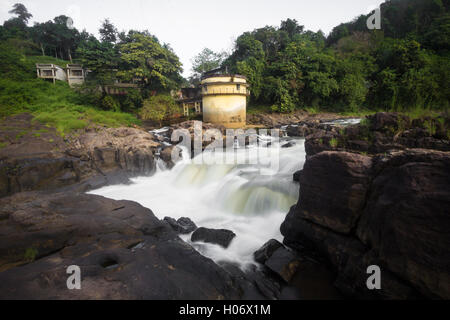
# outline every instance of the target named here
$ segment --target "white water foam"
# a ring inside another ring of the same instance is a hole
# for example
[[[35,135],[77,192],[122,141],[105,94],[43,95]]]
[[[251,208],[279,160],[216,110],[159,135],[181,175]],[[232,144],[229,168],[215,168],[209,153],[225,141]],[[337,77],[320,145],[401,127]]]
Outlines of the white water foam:
[[[254,262],[252,253],[271,238],[283,240],[279,229],[290,207],[297,202],[299,187],[293,180],[293,173],[302,169],[305,160],[304,139],[294,139],[295,145],[289,148],[280,148],[276,142],[269,149],[279,155],[279,169],[272,175],[263,175],[259,172],[265,166],[256,164],[236,164],[230,165],[220,164],[206,164],[196,165],[186,156],[187,152],[183,151],[183,159],[171,170],[166,169],[164,165],[158,163],[156,174],[150,177],[141,177],[132,179],[132,185],[119,185],[109,186],[89,192],[118,200],[133,200],[152,210],[160,220],[167,216],[174,218],[189,217],[200,227],[232,230],[237,236],[226,250],[214,244],[198,243],[191,243],[199,252],[216,261],[226,261],[237,263],[243,267]],[[249,148],[230,150],[249,160],[254,156],[253,152],[248,152]],[[268,148],[259,147],[253,147],[262,155],[267,154]],[[180,236],[190,244],[190,235]],[[258,137],[266,142],[271,137]]]

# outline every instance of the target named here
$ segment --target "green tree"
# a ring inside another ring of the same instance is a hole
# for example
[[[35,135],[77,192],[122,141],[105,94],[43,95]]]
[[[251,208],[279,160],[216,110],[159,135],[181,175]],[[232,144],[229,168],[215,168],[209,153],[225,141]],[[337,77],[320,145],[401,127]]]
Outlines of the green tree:
[[[103,42],[107,42],[114,43],[117,41],[118,36],[118,32],[116,27],[112,24],[108,18],[102,22],[102,25],[100,29],[99,28],[100,37]]]
[[[153,96],[148,99],[144,100],[143,106],[140,112],[141,118],[145,120],[150,120],[158,122],[159,126],[162,126],[162,121],[176,113],[180,112],[180,108],[175,101],[170,95],[164,95],[160,94],[160,95]]]
[[[290,39],[294,39],[294,38],[297,34],[301,34],[304,30],[304,26],[298,24],[297,20],[288,18],[287,20],[281,22],[280,30],[283,31],[287,32],[288,35]]]
[[[118,47],[121,54],[120,56],[121,68],[117,75],[127,81],[131,81],[136,78],[142,86],[154,90],[168,91],[176,88],[181,81],[180,73],[182,72],[181,63],[171,48],[167,45],[161,45],[158,40],[147,32],[137,33],[139,32],[131,32],[124,43],[120,43]]]
[[[226,52],[217,53],[208,48],[204,48],[198,55],[196,55],[192,61],[192,69],[193,73],[191,77],[193,82],[198,82],[202,74],[203,73],[210,70],[219,68],[222,64],[226,56]]]
[[[91,71],[89,75],[89,79],[94,79],[94,85],[100,85],[103,89],[105,85],[113,84],[114,82],[120,58],[119,54],[113,44],[106,42],[101,42],[91,35],[88,39],[81,43],[77,50],[78,57],[83,66]]]
[[[28,12],[27,8],[22,4],[21,3],[17,3],[13,5],[13,9],[8,12],[11,14],[17,15],[18,19],[21,21],[26,25],[31,17],[33,17],[33,15],[32,14]]]

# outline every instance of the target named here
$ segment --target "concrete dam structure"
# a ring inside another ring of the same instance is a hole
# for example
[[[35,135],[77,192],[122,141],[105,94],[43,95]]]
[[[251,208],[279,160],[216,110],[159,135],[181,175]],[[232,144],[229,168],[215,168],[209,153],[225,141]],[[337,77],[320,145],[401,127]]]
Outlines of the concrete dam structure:
[[[203,121],[209,123],[220,125],[232,129],[241,128],[246,125],[246,109],[247,97],[250,93],[247,82],[245,77],[240,75],[220,74],[205,74],[202,78],[201,82],[202,94]]]

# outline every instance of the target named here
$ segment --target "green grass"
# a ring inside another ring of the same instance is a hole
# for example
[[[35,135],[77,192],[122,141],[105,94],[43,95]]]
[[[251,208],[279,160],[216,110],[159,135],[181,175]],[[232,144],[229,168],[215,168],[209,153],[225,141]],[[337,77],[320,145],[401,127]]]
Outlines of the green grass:
[[[309,113],[309,114],[313,115],[318,114],[320,113],[320,109],[317,107],[306,107],[303,109]]]
[[[62,135],[66,134],[74,130],[81,129],[93,124],[109,127],[129,126],[133,124],[138,124],[139,121],[132,114],[109,111],[102,111],[91,107],[81,106],[64,106],[64,107],[50,111],[36,112],[33,113],[35,116],[34,120],[42,123],[51,125],[53,127]]]
[[[20,139],[21,138],[27,134],[27,131],[23,130],[21,131],[17,134],[16,135],[16,139]]]
[[[428,117],[432,118],[436,118],[440,116],[442,112],[434,110],[425,109],[421,108],[417,108],[404,112],[403,113],[408,116],[411,120],[424,118]]]
[[[0,149],[1,149],[7,146],[8,144],[5,142],[0,142]]]
[[[51,82],[36,78],[35,63],[52,63],[64,67],[69,62],[51,57],[43,56],[23,56],[10,47],[0,45],[0,70],[3,74],[0,80],[0,119],[13,115],[27,112],[34,116],[34,120],[55,128],[62,135],[77,129],[81,129],[93,124],[110,127],[127,126],[141,123],[134,115],[127,113],[102,110],[93,105],[89,97],[69,87],[67,83],[58,80],[55,85]],[[27,132],[20,132],[17,138],[21,137]],[[46,131],[37,131],[35,135],[40,134]]]
[[[271,105],[257,104],[252,104],[250,103],[247,107],[247,114],[255,114],[268,113],[272,113]]]
[[[335,148],[338,146],[338,140],[336,138],[332,138],[329,142],[330,147]]]
[[[0,79],[0,118],[16,114],[27,112],[33,115],[35,120],[56,128],[61,135],[63,135],[73,130],[84,128],[91,124],[95,124],[108,127],[129,126],[133,124],[139,124],[139,120],[132,114],[120,112],[106,111],[99,109],[87,104],[83,100],[83,96],[69,87],[67,83],[57,81],[56,85],[41,79],[32,79],[19,82],[5,79]]]
[[[429,135],[431,136],[435,135],[437,131],[437,127],[433,120],[425,120],[424,123],[424,125]]]
[[[25,251],[24,256],[24,260],[28,261],[29,262],[33,262],[38,254],[38,250],[35,248],[27,248]]]

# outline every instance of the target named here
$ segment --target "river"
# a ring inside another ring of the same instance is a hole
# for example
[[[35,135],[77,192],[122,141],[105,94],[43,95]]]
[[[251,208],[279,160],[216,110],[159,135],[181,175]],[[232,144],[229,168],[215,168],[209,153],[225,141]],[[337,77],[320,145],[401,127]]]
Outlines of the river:
[[[243,268],[254,263],[253,253],[270,239],[283,240],[279,229],[290,207],[298,201],[299,185],[293,181],[293,174],[302,168],[305,160],[304,139],[295,139],[289,138],[292,146],[287,148],[281,148],[287,138],[282,138],[279,142],[268,136],[258,136],[260,143],[252,148],[246,147],[237,147],[223,152],[232,153],[254,164],[195,164],[195,159],[189,158],[185,149],[182,159],[170,170],[166,169],[161,159],[158,163],[156,172],[153,176],[133,178],[131,185],[113,185],[89,192],[117,200],[133,200],[152,210],[160,220],[167,216],[174,218],[189,217],[200,227],[232,230],[236,235],[229,247],[225,249],[216,245],[204,243],[190,243],[190,235],[181,235],[182,239],[189,243],[202,254],[217,262],[226,261],[238,264]],[[275,154],[279,162],[276,167],[267,165]],[[260,161],[249,161],[257,154]],[[210,152],[211,157],[219,154]],[[208,157],[208,151],[201,156]]]

